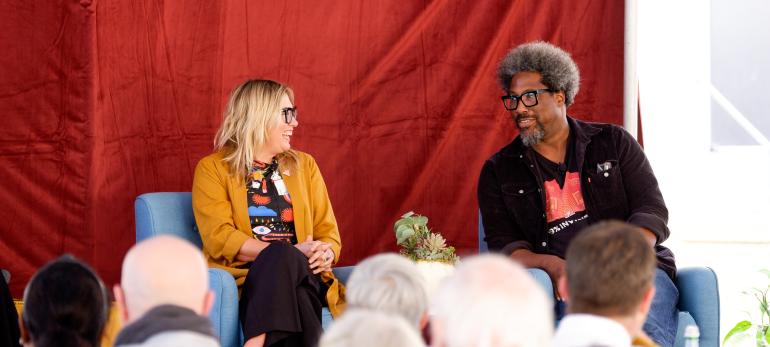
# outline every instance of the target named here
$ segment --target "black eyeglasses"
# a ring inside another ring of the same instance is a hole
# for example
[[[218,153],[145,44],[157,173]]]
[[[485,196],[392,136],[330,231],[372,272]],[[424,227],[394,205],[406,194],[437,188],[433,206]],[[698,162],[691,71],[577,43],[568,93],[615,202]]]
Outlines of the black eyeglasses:
[[[550,89],[538,89],[534,90],[528,91],[519,96],[509,95],[505,95],[501,97],[505,108],[510,111],[516,110],[520,99],[525,107],[532,107],[538,104],[538,100],[537,95],[547,92],[554,92]]]
[[[297,119],[298,112],[297,111],[297,107],[288,107],[282,109],[282,113],[286,124],[290,124],[296,119]]]

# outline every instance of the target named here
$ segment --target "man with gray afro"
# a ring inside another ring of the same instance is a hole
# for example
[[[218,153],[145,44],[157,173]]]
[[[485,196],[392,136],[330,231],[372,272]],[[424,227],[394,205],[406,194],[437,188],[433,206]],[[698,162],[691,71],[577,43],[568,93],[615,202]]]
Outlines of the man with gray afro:
[[[208,287],[208,269],[202,253],[199,249],[187,241],[173,236],[162,235],[140,242],[129,250],[123,261],[121,284],[114,287],[114,294],[124,322],[128,325],[123,328],[116,339],[114,346],[177,346],[214,347],[220,345],[207,316],[213,303],[213,293]]]
[[[427,323],[427,302],[426,283],[416,266],[412,261],[400,255],[392,253],[386,253],[370,257],[357,264],[347,283],[346,299],[349,308],[359,308],[385,312],[401,316],[417,330],[421,331]]]
[[[656,292],[644,330],[660,345],[673,345],[676,333],[678,292],[673,283],[676,271],[673,253],[661,244],[670,234],[667,224],[668,212],[653,171],[640,145],[623,128],[611,124],[583,122],[568,115],[567,108],[575,102],[580,83],[579,69],[567,52],[547,42],[532,42],[513,48],[499,64],[498,79],[503,91],[502,102],[519,131],[519,135],[485,162],[481,172],[478,187],[478,200],[487,243],[490,249],[515,259],[526,267],[544,269],[555,285],[565,275],[565,253],[569,244],[586,226],[608,219],[620,220],[639,227],[656,254],[658,268],[655,276]],[[565,305],[560,300],[557,304],[557,316],[562,316]],[[555,296],[561,299],[557,288]]]

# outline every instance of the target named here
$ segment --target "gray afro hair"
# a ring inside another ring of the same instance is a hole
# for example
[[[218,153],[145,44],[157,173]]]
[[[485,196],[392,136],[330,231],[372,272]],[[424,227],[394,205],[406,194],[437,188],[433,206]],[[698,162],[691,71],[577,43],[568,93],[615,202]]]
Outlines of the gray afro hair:
[[[580,76],[578,67],[567,52],[549,43],[539,41],[520,45],[510,50],[500,63],[497,71],[499,82],[503,89],[508,93],[513,75],[522,71],[536,72],[541,74],[541,82],[550,89],[564,92],[566,97],[566,106],[571,105],[579,89]]]

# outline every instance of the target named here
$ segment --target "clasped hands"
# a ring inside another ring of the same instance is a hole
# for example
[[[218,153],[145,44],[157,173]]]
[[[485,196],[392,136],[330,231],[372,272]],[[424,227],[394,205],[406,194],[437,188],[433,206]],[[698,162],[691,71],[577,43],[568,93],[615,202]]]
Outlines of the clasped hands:
[[[295,247],[301,251],[308,259],[309,266],[313,273],[313,274],[317,274],[321,272],[330,272],[332,269],[332,265],[334,258],[334,253],[331,248],[331,244],[321,241],[313,240],[312,236],[308,236],[305,241],[296,244]]]

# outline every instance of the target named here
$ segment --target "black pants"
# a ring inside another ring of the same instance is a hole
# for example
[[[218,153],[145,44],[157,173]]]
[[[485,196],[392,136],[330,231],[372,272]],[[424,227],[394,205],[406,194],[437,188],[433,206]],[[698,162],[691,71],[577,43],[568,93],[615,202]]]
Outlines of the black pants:
[[[315,346],[322,332],[321,315],[323,296],[325,291],[317,276],[313,275],[309,268],[308,259],[291,244],[284,242],[273,242],[261,252],[251,265],[242,289],[239,310],[245,341],[266,332],[265,346]]]

